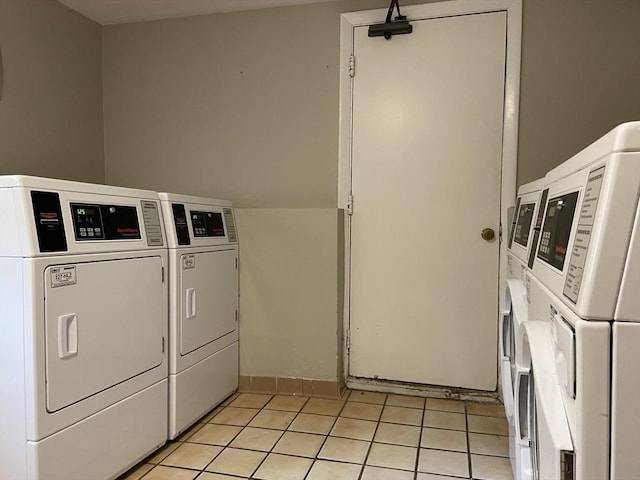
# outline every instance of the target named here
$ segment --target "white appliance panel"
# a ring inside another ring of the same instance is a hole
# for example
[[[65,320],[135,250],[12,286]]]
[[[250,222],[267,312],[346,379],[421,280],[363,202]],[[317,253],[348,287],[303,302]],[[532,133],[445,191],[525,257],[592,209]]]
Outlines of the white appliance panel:
[[[159,256],[97,262],[66,264],[62,266],[50,266],[44,271],[45,299],[47,408],[51,413],[160,365],[163,360],[163,300],[162,261]],[[72,269],[74,283],[55,285],[56,271],[63,267]]]
[[[236,265],[237,257],[235,249],[210,252],[189,253],[181,255],[181,334],[180,355],[186,355],[195,350],[214,341],[219,338],[236,330],[237,326],[238,288],[238,281]]]

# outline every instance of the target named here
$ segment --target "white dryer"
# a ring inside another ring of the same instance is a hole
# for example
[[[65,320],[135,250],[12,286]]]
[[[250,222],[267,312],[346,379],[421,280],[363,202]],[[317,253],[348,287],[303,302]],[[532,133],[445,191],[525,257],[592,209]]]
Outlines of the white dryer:
[[[533,318],[530,305],[530,319],[546,322],[550,329],[557,378],[574,448],[574,478],[582,480],[640,478],[640,417],[637,412],[637,400],[640,396],[640,296],[640,122],[631,122],[618,127],[551,172],[555,180],[550,183],[540,241],[531,275],[550,293]]]
[[[507,247],[507,269],[505,295],[505,310],[503,314],[500,331],[501,361],[501,384],[505,412],[509,425],[509,446],[510,458],[515,478],[523,480],[530,478],[529,441],[526,425],[520,425],[516,422],[518,405],[514,402],[517,397],[515,392],[520,389],[524,391],[528,390],[529,366],[522,361],[523,325],[528,317],[525,284],[529,258],[534,254],[539,234],[541,218],[538,218],[545,179],[541,179],[524,185],[519,188],[515,208],[515,213],[509,235]]]
[[[147,191],[22,176],[0,176],[0,321],[3,329],[0,338],[0,408],[2,434],[0,438],[0,477],[10,479],[82,480],[115,478],[164,443],[167,435],[167,358],[164,347],[167,334],[167,290],[163,275],[168,256],[157,193]]]
[[[169,311],[170,362],[169,367],[169,438],[173,439],[203,415],[238,389],[238,242],[232,204],[228,201],[166,193],[160,193],[163,216],[168,231],[170,300]]]

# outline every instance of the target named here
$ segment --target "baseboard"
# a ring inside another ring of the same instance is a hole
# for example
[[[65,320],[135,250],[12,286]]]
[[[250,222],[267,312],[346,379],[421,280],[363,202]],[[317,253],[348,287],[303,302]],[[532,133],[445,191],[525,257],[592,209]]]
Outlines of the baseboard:
[[[300,378],[284,377],[246,376],[239,376],[239,392],[266,393],[288,395],[299,395],[314,396],[336,398],[341,398],[346,390],[346,386],[342,380],[324,380]]]

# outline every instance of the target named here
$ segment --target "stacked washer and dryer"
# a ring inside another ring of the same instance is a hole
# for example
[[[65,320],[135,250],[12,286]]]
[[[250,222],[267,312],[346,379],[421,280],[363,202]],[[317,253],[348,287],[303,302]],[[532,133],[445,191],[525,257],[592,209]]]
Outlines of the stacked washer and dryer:
[[[543,219],[539,242],[531,271],[527,273],[529,306],[528,320],[524,325],[524,361],[530,365],[529,392],[516,391],[516,404],[523,404],[520,422],[528,420],[532,474],[532,479],[599,479],[622,480],[640,477],[640,417],[637,406],[640,395],[640,239],[640,122],[631,122],[618,127],[549,173],[547,177],[545,206],[541,209]]]
[[[3,333],[0,337],[0,429],[0,478],[61,480],[117,477],[190,425],[238,388],[237,304],[238,300],[237,240],[231,203],[163,194],[164,213],[157,192],[23,176],[0,176],[0,319]]]

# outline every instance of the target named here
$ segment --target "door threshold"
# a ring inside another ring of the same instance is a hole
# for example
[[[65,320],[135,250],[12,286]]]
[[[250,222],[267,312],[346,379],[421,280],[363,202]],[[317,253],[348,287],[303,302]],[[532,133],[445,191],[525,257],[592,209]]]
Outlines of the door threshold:
[[[378,380],[374,379],[349,376],[346,381],[346,386],[350,389],[395,394],[434,398],[438,398],[459,400],[488,403],[500,403],[497,391],[493,392],[461,388],[432,385],[386,380]]]

